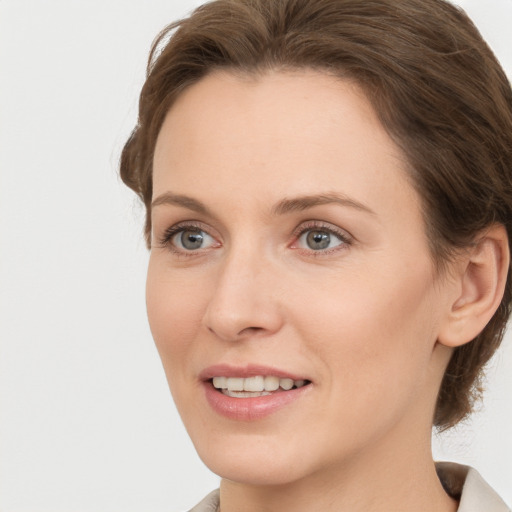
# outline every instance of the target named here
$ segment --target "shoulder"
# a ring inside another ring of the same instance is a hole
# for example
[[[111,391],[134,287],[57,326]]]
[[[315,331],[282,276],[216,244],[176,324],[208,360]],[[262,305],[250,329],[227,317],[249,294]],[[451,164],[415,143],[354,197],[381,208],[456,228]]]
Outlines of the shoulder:
[[[457,512],[473,512],[477,511],[494,512],[510,512],[510,510],[504,502],[475,469],[468,466],[447,462],[438,462],[436,468],[440,479],[448,493],[461,501]]]
[[[209,494],[199,503],[188,512],[217,512],[219,507],[219,489],[213,491]]]

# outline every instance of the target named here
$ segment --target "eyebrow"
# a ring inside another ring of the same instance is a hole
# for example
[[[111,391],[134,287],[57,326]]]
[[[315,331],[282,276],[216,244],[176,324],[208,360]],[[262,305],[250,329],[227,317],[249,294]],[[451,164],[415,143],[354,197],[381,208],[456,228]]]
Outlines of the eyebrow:
[[[208,209],[204,204],[197,200],[191,197],[184,195],[176,194],[169,192],[167,192],[162,194],[152,201],[151,206],[153,208],[157,206],[164,205],[173,205],[182,207],[202,214],[208,215],[211,213]]]
[[[368,213],[372,215],[376,215],[374,211],[364,204],[345,195],[337,193],[327,193],[325,194],[302,196],[290,199],[284,199],[275,205],[272,209],[272,214],[277,215],[281,215],[293,212],[302,211],[317,206],[335,203],[345,207],[349,207]]]
[[[272,215],[282,215],[294,212],[303,211],[313,207],[334,203],[368,213],[372,215],[376,215],[374,211],[364,204],[345,195],[337,193],[327,193],[325,194],[300,196],[295,198],[283,199],[273,206],[271,211]],[[151,204],[152,208],[162,205],[173,205],[178,206],[206,215],[212,215],[209,209],[201,202],[189,196],[167,192],[157,197]]]

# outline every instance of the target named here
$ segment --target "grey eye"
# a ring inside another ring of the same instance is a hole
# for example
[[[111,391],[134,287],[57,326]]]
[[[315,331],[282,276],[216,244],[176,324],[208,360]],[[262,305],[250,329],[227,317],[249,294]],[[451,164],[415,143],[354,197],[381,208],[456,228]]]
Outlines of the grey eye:
[[[299,238],[299,244],[304,248],[310,249],[314,251],[319,251],[332,248],[339,245],[344,242],[335,234],[325,230],[306,230]]]
[[[197,229],[184,229],[174,235],[172,242],[178,248],[188,251],[192,251],[209,247],[214,241],[214,239],[204,231]]]

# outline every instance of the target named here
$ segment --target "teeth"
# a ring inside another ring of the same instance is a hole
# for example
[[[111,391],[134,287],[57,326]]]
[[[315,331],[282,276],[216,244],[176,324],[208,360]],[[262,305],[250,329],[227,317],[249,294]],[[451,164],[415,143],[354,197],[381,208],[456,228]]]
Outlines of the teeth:
[[[276,376],[257,376],[245,378],[233,377],[227,377],[219,376],[213,378],[213,386],[218,389],[225,390],[229,392],[238,392],[235,396],[253,396],[257,393],[259,397],[265,392],[270,392],[278,390],[280,388],[287,391],[294,387],[299,388],[305,385],[306,380],[299,380],[295,381],[288,378],[280,378]]]
[[[278,389],[279,387],[279,378],[274,376],[266,376],[265,379],[265,390],[270,391],[274,391]]]
[[[265,379],[261,376],[256,376],[244,379],[243,388],[244,391],[253,392],[263,392],[266,388],[265,383]]]
[[[231,391],[243,391],[244,389],[244,378],[228,378],[227,381],[227,389]]]
[[[272,393],[266,391],[258,392],[241,391],[241,392],[226,390],[228,389],[224,389],[223,388],[222,393],[228,396],[236,398],[252,398],[260,396],[266,396],[271,394]]]
[[[213,380],[213,386],[218,389],[228,388],[227,387],[227,378],[225,377],[214,377]]]
[[[285,390],[291,390],[294,384],[294,381],[291,379],[285,378],[287,379],[280,379],[280,387]]]

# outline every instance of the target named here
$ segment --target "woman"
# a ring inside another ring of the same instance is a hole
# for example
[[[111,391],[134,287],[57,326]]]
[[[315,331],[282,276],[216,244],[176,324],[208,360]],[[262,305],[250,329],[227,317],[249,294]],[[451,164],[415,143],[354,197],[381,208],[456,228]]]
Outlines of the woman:
[[[151,251],[147,284],[147,305],[150,324],[176,405],[201,459],[222,478],[220,490],[207,497],[193,511],[312,510],[504,511],[509,509],[473,469],[433,462],[430,447],[431,427],[449,428],[468,415],[477,396],[482,368],[499,346],[511,306],[510,245],[512,210],[512,90],[500,66],[468,18],[444,0],[217,0],[196,10],[190,17],[167,28],[156,41],[140,100],[139,121],[122,153],[121,172],[124,182],[139,194],[147,208],[146,235]]]

